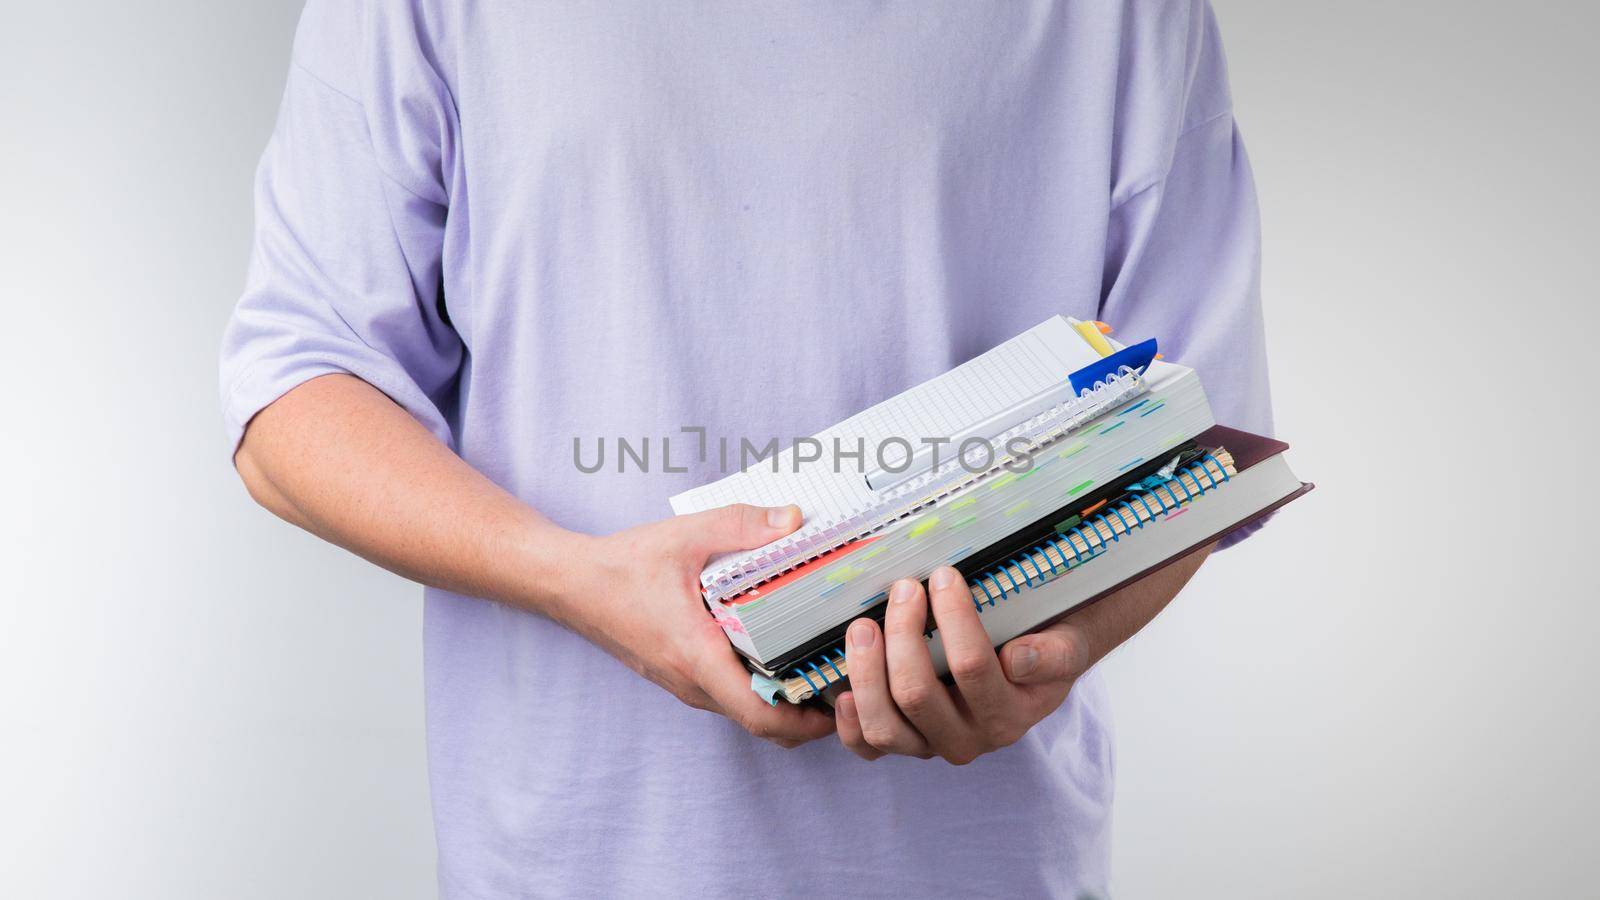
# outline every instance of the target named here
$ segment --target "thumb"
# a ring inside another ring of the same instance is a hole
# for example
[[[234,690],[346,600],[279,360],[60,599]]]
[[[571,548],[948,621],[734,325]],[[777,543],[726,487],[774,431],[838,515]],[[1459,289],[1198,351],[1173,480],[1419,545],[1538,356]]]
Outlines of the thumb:
[[[1013,683],[1022,685],[1075,680],[1088,668],[1089,654],[1087,641],[1078,629],[1063,623],[1045,629],[1037,633],[1020,637],[1009,642],[1002,648],[1001,659],[1006,676]]]
[[[744,504],[734,504],[683,517],[679,520],[688,531],[689,539],[697,552],[709,556],[714,554],[759,548],[795,531],[802,522],[801,510],[796,506],[761,507]]]

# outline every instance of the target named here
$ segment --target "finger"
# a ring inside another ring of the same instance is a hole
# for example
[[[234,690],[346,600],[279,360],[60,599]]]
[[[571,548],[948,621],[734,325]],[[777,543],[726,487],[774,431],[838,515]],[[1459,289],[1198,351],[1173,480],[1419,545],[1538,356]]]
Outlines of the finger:
[[[857,619],[847,630],[846,653],[851,689],[863,736],[867,743],[880,750],[905,755],[925,756],[930,754],[926,741],[900,713],[890,694],[883,643],[877,624],[869,619]]]
[[[931,606],[941,637],[952,676],[973,717],[990,745],[1003,746],[1015,741],[1030,723],[1024,722],[1018,689],[1007,681],[987,632],[981,622],[965,582],[954,568],[946,566],[935,570],[930,579]]]
[[[987,632],[981,622],[965,583],[955,568],[944,566],[934,571],[930,578],[930,603],[946,654],[951,674],[973,709],[1004,702],[1009,696],[1009,688]]]
[[[839,738],[845,747],[868,762],[881,758],[885,754],[865,741],[862,733],[856,704],[851,692],[844,692],[837,697],[835,703],[835,716]]]
[[[802,516],[798,506],[761,507],[744,504],[734,504],[681,517],[674,520],[687,530],[689,547],[703,559],[713,554],[760,548],[789,534],[802,524]]]
[[[782,702],[770,706],[750,688],[750,672],[739,662],[730,648],[724,648],[724,653],[701,653],[695,673],[696,680],[716,704],[721,713],[755,736],[778,742],[784,741],[805,742],[827,735],[834,730],[834,719],[820,710]]]
[[[1010,641],[1002,648],[1000,656],[1006,676],[1013,684],[1030,685],[1070,682],[1082,675],[1089,665],[1090,655],[1088,637],[1068,619],[1033,634],[1023,636]]]
[[[926,739],[932,750],[942,756],[962,755],[972,742],[971,728],[958,711],[947,687],[936,674],[925,636],[928,608],[920,582],[902,579],[891,587],[884,628],[890,694],[898,709]]]

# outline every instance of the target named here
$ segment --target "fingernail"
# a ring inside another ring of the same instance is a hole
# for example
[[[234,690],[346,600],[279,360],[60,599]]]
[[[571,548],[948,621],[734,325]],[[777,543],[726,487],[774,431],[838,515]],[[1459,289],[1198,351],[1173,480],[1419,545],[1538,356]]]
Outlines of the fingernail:
[[[869,649],[875,644],[875,630],[869,621],[862,619],[852,624],[850,628],[850,640],[852,645],[858,649]]]
[[[1039,659],[1038,651],[1029,646],[1023,645],[1014,649],[1011,658],[1011,668],[1013,677],[1024,677],[1036,669]]]
[[[854,719],[857,717],[857,713],[852,695],[848,693],[843,693],[837,699],[836,708],[836,712],[846,718]]]
[[[936,589],[944,589],[953,586],[960,577],[953,567],[945,566],[933,571],[930,581],[931,586]]]
[[[792,506],[768,508],[767,519],[770,528],[785,529],[791,527],[792,513],[796,508]]]
[[[909,600],[914,596],[916,587],[914,582],[905,579],[895,582],[892,586],[890,596],[891,603],[898,604],[903,603]]]

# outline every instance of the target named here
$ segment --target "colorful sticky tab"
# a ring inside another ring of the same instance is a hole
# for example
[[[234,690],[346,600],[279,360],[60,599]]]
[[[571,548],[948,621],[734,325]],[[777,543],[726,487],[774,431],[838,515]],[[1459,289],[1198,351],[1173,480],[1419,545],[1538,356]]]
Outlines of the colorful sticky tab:
[[[758,673],[751,673],[751,689],[771,706],[777,706],[778,697],[783,691],[782,683],[774,679]]]
[[[1054,525],[1054,530],[1059,533],[1065,534],[1080,525],[1082,520],[1081,516],[1074,515]]]

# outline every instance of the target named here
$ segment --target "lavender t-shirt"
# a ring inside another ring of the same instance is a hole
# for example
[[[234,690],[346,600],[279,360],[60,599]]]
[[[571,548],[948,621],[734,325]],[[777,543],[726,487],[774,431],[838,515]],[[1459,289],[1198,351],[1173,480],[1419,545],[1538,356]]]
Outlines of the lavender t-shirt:
[[[351,372],[383,390],[480,471],[565,527],[603,533],[670,515],[666,497],[719,475],[716,454],[651,461],[585,474],[574,464],[574,440],[664,438],[698,426],[712,439],[793,440],[937,374],[1056,313],[1107,320],[1129,337],[1159,336],[1167,356],[1199,369],[1220,422],[1265,432],[1270,424],[1258,291],[1258,222],[1250,172],[1237,134],[1216,27],[1204,2],[903,2],[311,2],[298,32],[280,118],[258,173],[256,240],[247,288],[224,340],[221,371],[227,426],[236,442],[252,415],[297,384],[323,373]],[[441,892],[448,897],[594,896],[1063,895],[1106,890],[1112,758],[1105,688],[1093,672],[1022,742],[963,767],[896,757],[866,764],[830,738],[787,752],[673,698],[543,616],[430,589],[425,614],[427,725]]]

